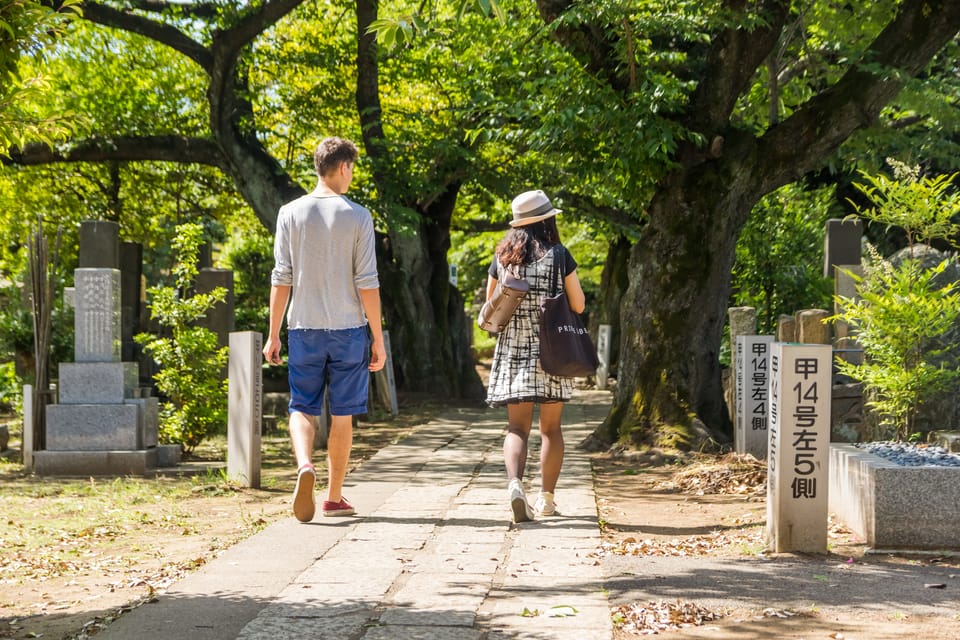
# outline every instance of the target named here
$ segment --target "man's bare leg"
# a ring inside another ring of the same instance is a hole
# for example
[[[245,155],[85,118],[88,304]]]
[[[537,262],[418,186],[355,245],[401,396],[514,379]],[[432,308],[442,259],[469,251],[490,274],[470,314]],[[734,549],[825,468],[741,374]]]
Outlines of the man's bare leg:
[[[289,417],[289,427],[292,445],[296,459],[298,472],[296,485],[294,490],[293,509],[295,517],[302,522],[310,522],[315,514],[315,506],[314,489],[316,481],[316,475],[312,463],[312,456],[314,436],[314,425],[313,418],[301,412],[292,412]]]
[[[328,462],[328,482],[327,501],[338,502],[342,499],[342,489],[347,471],[352,445],[352,437],[353,417],[349,416],[332,416],[327,444]]]

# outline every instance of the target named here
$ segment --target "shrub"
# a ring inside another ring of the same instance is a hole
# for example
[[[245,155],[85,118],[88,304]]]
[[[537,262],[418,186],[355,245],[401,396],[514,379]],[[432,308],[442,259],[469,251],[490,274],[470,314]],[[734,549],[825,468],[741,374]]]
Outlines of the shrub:
[[[228,347],[219,348],[216,334],[205,328],[192,325],[217,303],[225,300],[226,290],[219,286],[209,293],[187,295],[197,274],[197,259],[203,231],[198,223],[179,225],[174,247],[178,261],[173,270],[176,286],[157,286],[149,289],[151,317],[170,330],[170,338],[141,333],[136,339],[161,367],[154,380],[165,399],[160,411],[160,437],[163,442],[182,444],[186,452],[190,452],[208,436],[225,427],[227,411],[227,382],[220,376],[228,360]]]
[[[952,265],[948,259],[928,268],[918,256],[917,243],[938,239],[950,241],[958,230],[951,220],[958,210],[957,199],[948,192],[953,177],[920,178],[917,170],[892,162],[897,180],[879,176],[866,176],[867,185],[856,185],[877,207],[858,211],[863,218],[891,226],[898,226],[905,231],[909,246],[900,265],[893,265],[872,250],[862,277],[851,273],[857,284],[858,299],[839,296],[835,299],[842,311],[832,318],[848,324],[857,343],[863,348],[864,360],[860,365],[838,359],[838,371],[863,383],[867,404],[877,412],[882,426],[898,439],[909,439],[915,432],[917,414],[924,402],[947,389],[960,374],[956,364],[957,344],[943,338],[960,317],[960,290],[955,279],[940,278]]]

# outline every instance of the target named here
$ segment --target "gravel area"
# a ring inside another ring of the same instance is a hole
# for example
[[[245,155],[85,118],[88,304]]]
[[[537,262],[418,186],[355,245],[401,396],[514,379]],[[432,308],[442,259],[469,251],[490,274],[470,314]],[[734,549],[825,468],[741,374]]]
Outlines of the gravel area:
[[[942,446],[886,441],[880,442],[857,443],[855,446],[901,466],[935,466],[960,467],[960,454],[950,452]]]

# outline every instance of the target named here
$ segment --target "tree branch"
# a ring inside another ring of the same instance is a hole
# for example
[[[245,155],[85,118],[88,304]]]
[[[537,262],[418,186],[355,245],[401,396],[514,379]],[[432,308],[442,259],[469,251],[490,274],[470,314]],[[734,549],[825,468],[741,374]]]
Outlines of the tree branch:
[[[762,192],[768,192],[816,168],[824,157],[836,150],[854,131],[874,123],[883,107],[900,92],[906,76],[915,76],[923,70],[936,53],[960,31],[960,4],[953,0],[904,0],[898,13],[871,44],[859,64],[852,66],[836,84],[814,97],[777,126],[770,129],[759,141],[759,162],[775,169],[767,173]]]
[[[620,65],[610,35],[603,25],[588,23],[573,25],[557,21],[574,5],[574,0],[537,0],[538,9],[544,23],[552,27],[554,38],[572,54],[590,74],[607,82],[616,90],[624,92],[630,89],[630,79],[616,70],[625,65]]]
[[[563,201],[566,206],[567,202],[585,218],[605,222],[618,231],[628,230],[633,233],[645,223],[646,215],[636,215],[630,211],[609,206],[599,205],[589,196],[565,190],[556,191],[557,200]]]
[[[202,2],[190,3],[170,2],[166,0],[128,0],[128,4],[133,8],[152,13],[164,13],[174,8],[180,15],[196,18],[215,18],[223,8],[214,3]]]
[[[129,32],[138,34],[170,47],[182,53],[195,62],[209,74],[211,70],[213,60],[209,51],[201,44],[190,38],[175,27],[125,11],[121,11],[109,6],[94,2],[84,2],[82,5],[84,18],[95,23]]]
[[[190,138],[178,136],[121,136],[107,139],[102,138],[85,140],[72,144],[69,149],[54,148],[43,143],[31,143],[20,149],[10,149],[8,156],[0,155],[0,164],[27,166],[58,163],[119,161],[159,161],[196,163],[224,169],[225,163],[219,148],[213,141],[203,138]]]
[[[724,30],[715,37],[707,57],[705,68],[701,72],[701,79],[691,100],[687,125],[689,129],[710,135],[716,133],[727,124],[737,101],[749,85],[757,70],[777,44],[789,11],[790,0],[762,0],[756,14],[765,17],[766,24],[751,30],[738,26],[732,26]],[[730,7],[736,11],[743,11],[742,7]]]
[[[220,48],[220,53],[235,57],[239,51],[267,29],[302,4],[304,0],[266,0],[248,12],[235,24],[215,36],[215,47]]]

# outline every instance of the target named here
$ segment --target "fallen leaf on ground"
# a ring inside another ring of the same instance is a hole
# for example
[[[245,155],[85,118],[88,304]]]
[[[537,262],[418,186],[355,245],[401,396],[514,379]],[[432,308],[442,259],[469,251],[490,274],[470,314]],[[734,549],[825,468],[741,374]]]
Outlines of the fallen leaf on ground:
[[[613,618],[615,626],[622,631],[644,635],[656,634],[662,631],[675,630],[691,626],[699,626],[708,621],[716,620],[726,614],[714,612],[692,602],[684,602],[679,599],[675,601],[662,601],[643,603],[633,603],[619,606],[614,609]]]

